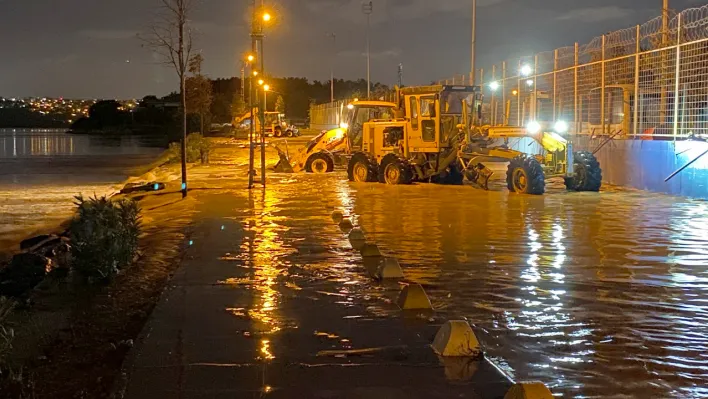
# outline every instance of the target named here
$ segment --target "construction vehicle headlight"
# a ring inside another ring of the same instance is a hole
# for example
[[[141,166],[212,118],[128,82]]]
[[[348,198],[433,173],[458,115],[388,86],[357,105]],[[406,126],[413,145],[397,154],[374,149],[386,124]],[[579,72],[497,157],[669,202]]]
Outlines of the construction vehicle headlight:
[[[538,133],[541,129],[541,125],[536,121],[532,121],[528,123],[526,128],[529,133],[534,134]]]
[[[349,125],[347,124],[349,123],[344,122],[340,123],[340,128],[343,129],[348,129]]]
[[[560,133],[562,134],[567,132],[569,129],[568,123],[564,121],[560,120],[555,123],[554,128],[555,132]]]

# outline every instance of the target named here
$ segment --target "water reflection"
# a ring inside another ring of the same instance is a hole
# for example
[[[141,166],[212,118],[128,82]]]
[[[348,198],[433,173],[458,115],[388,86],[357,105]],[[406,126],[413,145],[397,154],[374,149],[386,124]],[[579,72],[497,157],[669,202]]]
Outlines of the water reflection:
[[[645,193],[636,194],[612,191],[599,194],[571,194],[556,190],[543,197],[515,196],[502,191],[484,192],[467,187],[352,185],[355,213],[361,216],[361,226],[386,251],[398,256],[409,280],[428,285],[432,303],[453,315],[465,316],[485,332],[482,338],[492,356],[506,361],[518,379],[541,379],[565,397],[588,396],[682,397],[708,395],[708,324],[708,206],[702,202]]]
[[[14,129],[0,131],[0,158],[19,158],[57,156],[81,156],[105,154],[110,155],[122,154],[131,155],[150,154],[155,152],[150,148],[164,146],[163,140],[154,138],[137,136],[92,136],[68,134],[60,130],[35,130]]]

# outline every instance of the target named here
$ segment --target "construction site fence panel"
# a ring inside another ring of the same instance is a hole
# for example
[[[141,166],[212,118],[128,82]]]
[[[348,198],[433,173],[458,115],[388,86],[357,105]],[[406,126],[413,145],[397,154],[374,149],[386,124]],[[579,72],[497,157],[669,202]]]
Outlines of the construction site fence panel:
[[[568,134],[654,140],[678,140],[692,138],[708,138],[708,5],[654,18],[646,23],[596,37],[587,44],[579,44],[503,62],[490,68],[477,70],[473,76],[461,74],[437,82],[443,84],[474,84],[482,86],[485,97],[485,119],[493,125],[525,126],[532,121],[538,121],[545,130],[552,130],[557,121],[565,121],[569,127]]]

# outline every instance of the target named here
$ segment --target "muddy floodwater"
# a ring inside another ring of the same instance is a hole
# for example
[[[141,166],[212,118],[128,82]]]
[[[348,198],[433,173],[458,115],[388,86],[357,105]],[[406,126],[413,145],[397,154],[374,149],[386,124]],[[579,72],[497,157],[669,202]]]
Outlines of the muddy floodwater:
[[[364,301],[391,291],[368,280],[345,237],[328,217],[337,208],[352,218],[387,255],[399,258],[408,280],[423,284],[436,308],[444,317],[466,317],[476,328],[489,356],[515,379],[540,379],[563,397],[708,397],[708,202],[612,188],[600,193],[567,193],[552,181],[545,196],[510,195],[498,181],[490,192],[466,186],[351,184],[341,172],[329,176],[277,175],[263,197],[256,193],[256,211],[262,214],[256,234],[266,240],[276,236],[272,263],[297,251],[310,253],[311,262],[301,267],[320,277],[328,275],[340,284],[345,295]],[[307,246],[313,236],[326,247],[315,250]],[[270,308],[276,320],[279,306],[276,300]]]
[[[45,233],[70,216],[74,209],[74,196],[81,194],[85,196],[108,195],[122,187],[122,183],[128,176],[143,173],[146,165],[150,164],[162,151],[157,142],[137,137],[102,137],[68,134],[62,131],[42,129],[0,129],[0,255],[11,248],[15,248],[18,241],[33,233]]]

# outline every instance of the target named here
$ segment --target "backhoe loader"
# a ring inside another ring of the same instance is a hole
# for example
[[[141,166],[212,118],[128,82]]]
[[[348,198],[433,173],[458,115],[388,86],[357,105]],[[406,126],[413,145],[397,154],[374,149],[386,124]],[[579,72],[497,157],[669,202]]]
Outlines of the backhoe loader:
[[[347,106],[347,114],[338,128],[327,131],[323,131],[295,153],[291,155],[276,146],[276,150],[279,152],[280,160],[275,168],[276,172],[299,172],[304,170],[309,173],[329,173],[334,171],[335,165],[346,165],[349,155],[355,150],[360,150],[362,145],[361,140],[364,123],[373,120],[389,120],[395,116],[395,103],[379,101],[354,101]]]

